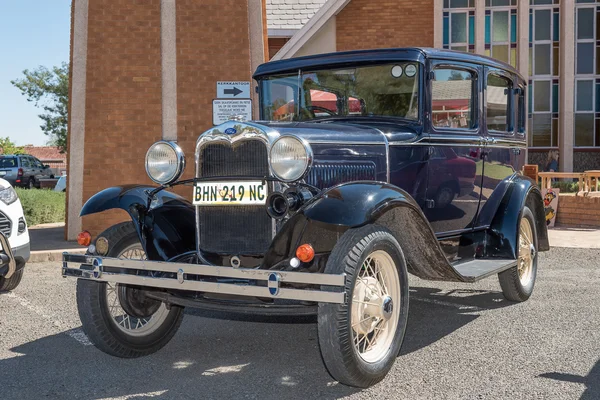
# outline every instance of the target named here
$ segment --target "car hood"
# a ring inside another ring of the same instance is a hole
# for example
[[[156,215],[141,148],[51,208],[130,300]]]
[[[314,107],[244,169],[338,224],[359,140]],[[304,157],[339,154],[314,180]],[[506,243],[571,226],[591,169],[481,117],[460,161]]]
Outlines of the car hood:
[[[395,124],[377,123],[339,122],[285,122],[257,121],[256,123],[267,126],[277,131],[282,135],[295,135],[301,137],[311,143],[346,142],[355,144],[378,143],[384,144],[387,141],[415,141],[418,136],[418,132],[410,127]]]

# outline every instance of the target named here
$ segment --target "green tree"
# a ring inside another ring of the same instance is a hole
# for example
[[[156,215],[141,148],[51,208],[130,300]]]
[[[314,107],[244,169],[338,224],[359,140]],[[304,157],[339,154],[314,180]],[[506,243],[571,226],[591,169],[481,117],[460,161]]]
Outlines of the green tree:
[[[24,77],[11,81],[14,86],[18,88],[28,101],[32,102],[38,107],[45,111],[39,115],[43,122],[41,126],[42,131],[50,137],[49,143],[59,147],[62,151],[66,150],[67,140],[68,111],[69,77],[69,65],[63,62],[60,66],[56,66],[51,69],[41,66],[32,71],[28,70],[23,71]]]
[[[461,72],[456,70],[452,70],[451,72],[448,80],[465,80],[465,78],[464,73]]]
[[[14,142],[11,141],[9,137],[3,137],[5,138],[0,138],[0,154],[23,154],[25,153],[24,148],[20,146],[16,146]]]

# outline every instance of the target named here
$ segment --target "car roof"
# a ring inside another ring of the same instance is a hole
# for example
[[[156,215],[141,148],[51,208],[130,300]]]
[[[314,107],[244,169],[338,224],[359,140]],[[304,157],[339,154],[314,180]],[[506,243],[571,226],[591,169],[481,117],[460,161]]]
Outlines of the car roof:
[[[398,61],[408,61],[423,62],[427,59],[439,59],[480,64],[497,68],[511,72],[524,81],[522,77],[516,69],[510,65],[495,59],[477,54],[461,52],[443,49],[429,48],[418,48],[393,48],[349,51],[320,54],[280,60],[269,62],[259,65],[253,77],[259,81],[264,76],[295,72],[301,69],[308,70],[320,67],[333,68],[354,65],[380,63]]]

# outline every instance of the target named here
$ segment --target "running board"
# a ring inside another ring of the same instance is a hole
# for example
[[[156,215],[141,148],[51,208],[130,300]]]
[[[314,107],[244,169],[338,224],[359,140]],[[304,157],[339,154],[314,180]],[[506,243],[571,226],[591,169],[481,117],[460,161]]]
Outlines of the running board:
[[[454,265],[453,266],[454,270],[462,277],[465,282],[475,282],[495,274],[497,274],[513,267],[517,265],[517,260],[495,259],[478,259]]]

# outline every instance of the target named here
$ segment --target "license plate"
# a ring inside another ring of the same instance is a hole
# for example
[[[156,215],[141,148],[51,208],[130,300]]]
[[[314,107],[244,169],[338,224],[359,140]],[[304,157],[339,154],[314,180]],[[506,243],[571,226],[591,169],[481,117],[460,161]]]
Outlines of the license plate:
[[[265,205],[268,194],[268,189],[267,184],[260,181],[245,181],[241,182],[197,182],[194,184],[193,197],[193,204],[198,206],[249,205]]]

